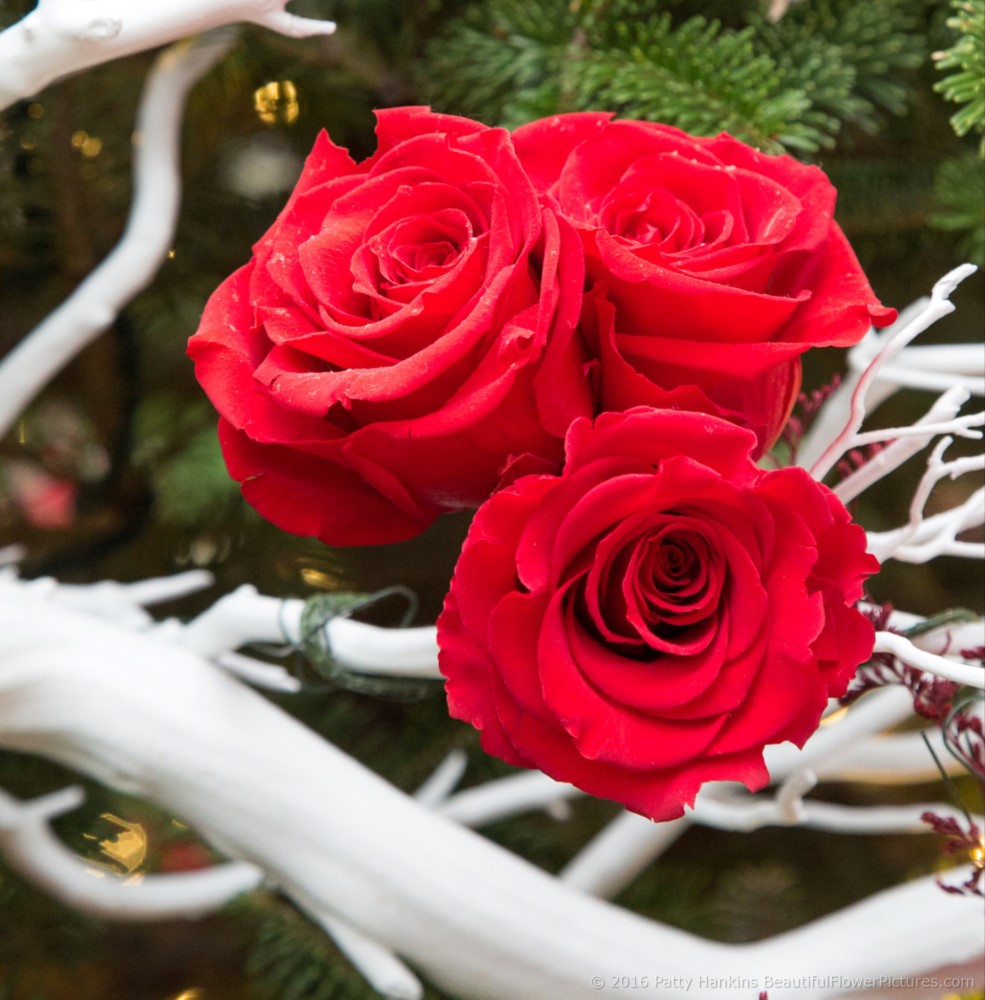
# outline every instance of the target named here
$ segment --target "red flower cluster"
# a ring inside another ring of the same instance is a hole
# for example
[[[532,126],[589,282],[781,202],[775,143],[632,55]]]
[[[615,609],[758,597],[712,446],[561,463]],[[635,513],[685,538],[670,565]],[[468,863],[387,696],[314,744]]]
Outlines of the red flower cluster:
[[[814,345],[850,345],[895,315],[878,303],[833,216],[835,193],[823,172],[787,157],[763,155],[726,135],[698,139],[670,127],[591,113],[552,117],[510,133],[416,107],[380,112],[377,153],[360,165],[321,135],[286,208],[254,249],[253,259],[214,293],[189,348],[199,379],[219,411],[223,453],[246,498],[274,524],[336,545],[392,542],[418,533],[442,512],[479,507],[437,628],[452,713],[481,727],[486,748],[519,765],[534,766],[659,819],[677,814],[712,777],[764,784],[763,745],[789,739],[801,744],[816,727],[827,697],[843,693],[853,670],[871,651],[872,627],[852,608],[875,562],[864,553],[864,536],[830,493],[798,470],[759,471],[753,462],[782,431],[800,385],[800,355]]]

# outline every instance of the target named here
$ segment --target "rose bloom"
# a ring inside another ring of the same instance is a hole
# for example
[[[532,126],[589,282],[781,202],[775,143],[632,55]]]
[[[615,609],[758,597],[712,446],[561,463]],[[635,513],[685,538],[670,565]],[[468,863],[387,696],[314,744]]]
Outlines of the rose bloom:
[[[225,460],[247,499],[262,515],[287,530],[339,545],[390,542],[413,536],[443,512],[477,506],[496,488],[522,473],[557,467],[567,426],[576,414],[591,412],[579,340],[574,335],[583,289],[583,254],[576,233],[542,206],[515,155],[508,132],[420,108],[401,108],[378,113],[378,152],[359,165],[322,133],[284,210],[255,247],[252,260],[226,280],[210,299],[189,348],[198,378],[220,414],[219,432]]]
[[[877,563],[866,551],[866,537],[834,495],[798,467],[764,472],[750,458],[757,442],[750,431],[706,414],[638,408],[573,423],[566,442],[567,460],[561,475],[529,475],[488,499],[475,516],[438,623],[439,659],[451,713],[479,728],[484,749],[514,765],[532,767],[657,820],[678,817],[707,780],[737,781],[756,791],[770,780],[763,759],[764,746],[789,740],[800,747],[816,729],[828,699],[843,694],[856,668],[871,655],[875,630],[854,606]]]
[[[837,193],[822,170],[787,157],[762,154],[724,133],[714,138],[696,138],[670,126],[638,121],[612,121],[608,113],[579,113],[534,121],[513,133],[518,156],[544,199],[581,233],[592,291],[585,301],[583,328],[598,366],[599,410],[624,410],[637,404],[716,412],[755,430],[764,451],[781,431],[800,388],[800,355],[812,346],[851,346],[871,327],[890,324],[896,313],[878,303],[846,238],[832,217]]]

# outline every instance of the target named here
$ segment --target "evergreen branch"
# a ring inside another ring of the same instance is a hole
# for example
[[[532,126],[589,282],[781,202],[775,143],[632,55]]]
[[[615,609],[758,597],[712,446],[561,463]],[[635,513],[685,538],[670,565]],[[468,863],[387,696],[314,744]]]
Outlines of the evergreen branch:
[[[973,131],[985,134],[985,0],[951,0],[956,13],[946,23],[961,35],[950,49],[934,54],[938,69],[955,71],[937,83],[934,89],[950,101],[964,105],[950,119],[956,133],[961,137]],[[980,145],[981,156],[985,157],[985,136]]]
[[[802,90],[782,86],[782,71],[768,54],[755,51],[752,30],[727,31],[719,23],[696,15],[675,28],[668,13],[641,17],[646,5],[634,0],[620,0],[602,22],[593,20],[586,27],[590,42],[579,77],[578,106],[584,108],[599,106],[633,117],[669,122],[694,134],[713,134],[724,130],[753,145],[776,152],[787,144],[806,149],[817,148],[823,137],[803,118],[811,103]]]
[[[900,114],[905,108],[907,87],[900,74],[920,63],[924,47],[914,0],[823,0],[794,7],[779,24],[770,24],[760,10],[749,15],[745,28],[701,15],[683,18],[661,9],[654,0],[494,0],[468,7],[428,49],[428,89],[436,105],[507,126],[558,112],[604,108],[628,117],[661,121],[702,136],[724,130],[753,145],[773,152],[789,149],[809,153],[830,145],[846,120],[872,131],[881,123],[881,110]]]
[[[770,54],[756,50],[752,29],[732,30],[699,15],[676,24],[669,13],[655,13],[652,0],[533,0],[495,0],[468,8],[427,50],[428,90],[433,101],[444,109],[479,117],[488,122],[513,126],[531,118],[559,112],[603,108],[631,117],[659,120],[697,134],[714,134],[724,129],[752,144],[777,152],[785,146],[811,150],[821,145],[825,137],[814,122],[803,120],[811,102],[801,89],[786,87],[782,71]]]
[[[819,0],[791,7],[780,22],[771,24],[762,12],[749,18],[758,40],[783,68],[787,85],[802,87],[812,103],[811,115],[821,117],[832,137],[844,122],[852,122],[867,131],[875,131],[881,123],[881,111],[897,115],[905,113],[909,88],[902,74],[922,64],[925,46],[918,10],[919,5],[912,0]]]
[[[937,207],[931,217],[931,224],[939,229],[965,234],[959,247],[959,252],[980,266],[985,266],[985,187],[982,183],[982,164],[978,155],[970,153],[964,156],[944,161],[938,169],[935,179],[934,192]]]
[[[562,69],[567,48],[578,27],[568,4],[560,0],[494,0],[490,4],[470,6],[448,31],[430,44],[425,61],[427,76],[424,86],[434,103],[445,109],[480,118],[486,123],[514,127],[536,117],[546,116],[559,110]]]

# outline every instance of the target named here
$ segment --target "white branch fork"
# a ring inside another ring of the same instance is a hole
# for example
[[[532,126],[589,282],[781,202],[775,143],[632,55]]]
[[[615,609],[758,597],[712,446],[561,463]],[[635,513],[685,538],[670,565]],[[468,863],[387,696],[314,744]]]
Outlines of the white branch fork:
[[[170,43],[226,24],[253,23],[292,37],[332,34],[336,28],[334,22],[304,18],[285,12],[286,0],[169,0],[165,3],[135,3],[130,0],[40,0],[35,10],[0,34],[0,111],[19,99],[29,98],[57,79],[111,60]]]

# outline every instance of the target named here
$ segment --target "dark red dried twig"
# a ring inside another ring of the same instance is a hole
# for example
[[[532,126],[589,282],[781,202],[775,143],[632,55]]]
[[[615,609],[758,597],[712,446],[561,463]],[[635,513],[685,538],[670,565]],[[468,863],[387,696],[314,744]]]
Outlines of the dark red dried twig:
[[[970,854],[971,872],[965,881],[956,885],[945,883],[938,877],[938,885],[946,892],[958,895],[973,895],[985,898],[981,885],[985,868],[985,842],[977,825],[969,819],[965,828],[955,817],[942,817],[930,811],[926,811],[921,816],[921,821],[927,823],[942,839],[942,852],[948,855],[961,853],[966,851]]]
[[[809,395],[803,392],[799,395],[781,435],[781,439],[789,446],[791,455],[790,459],[791,465],[795,462],[801,441],[823,405],[841,383],[843,377],[837,373],[829,382]]]

